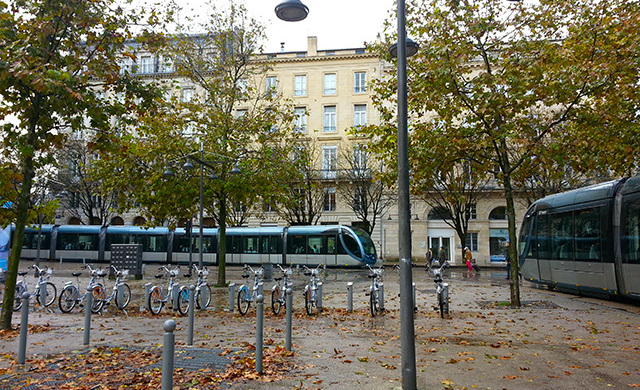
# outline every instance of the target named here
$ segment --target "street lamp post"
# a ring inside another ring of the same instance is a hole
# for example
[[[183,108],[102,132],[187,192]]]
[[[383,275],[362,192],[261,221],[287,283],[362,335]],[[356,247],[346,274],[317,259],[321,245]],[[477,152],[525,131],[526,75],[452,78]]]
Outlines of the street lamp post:
[[[401,318],[402,381],[403,389],[416,389],[415,333],[414,324],[414,307],[412,285],[411,238],[409,186],[408,145],[406,59],[417,52],[418,45],[406,38],[405,0],[397,0],[398,41],[405,44],[395,44],[389,49],[392,56],[397,57],[398,89],[398,104],[397,108],[398,122],[398,200],[400,275]],[[275,8],[276,16],[285,21],[297,21],[305,19],[309,9],[298,0],[285,0]]]

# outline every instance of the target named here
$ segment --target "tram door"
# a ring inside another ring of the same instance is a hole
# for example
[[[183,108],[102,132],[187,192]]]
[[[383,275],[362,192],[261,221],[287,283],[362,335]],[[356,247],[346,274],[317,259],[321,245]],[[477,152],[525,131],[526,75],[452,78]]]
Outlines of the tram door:
[[[443,247],[445,252],[447,255],[447,260],[453,264],[452,245],[452,237],[430,237],[428,241],[433,251],[433,256],[437,258],[439,254],[440,247]]]

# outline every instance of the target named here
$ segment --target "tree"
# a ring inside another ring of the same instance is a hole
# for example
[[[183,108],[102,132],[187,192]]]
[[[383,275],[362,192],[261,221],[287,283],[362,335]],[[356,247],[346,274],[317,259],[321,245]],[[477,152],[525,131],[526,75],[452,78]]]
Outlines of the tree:
[[[620,0],[594,1],[569,1],[507,2],[503,0],[415,0],[408,5],[408,33],[421,45],[418,54],[410,59],[409,84],[409,111],[412,118],[436,118],[447,131],[448,146],[464,149],[468,157],[484,165],[497,167],[497,177],[505,194],[510,242],[516,243],[514,193],[519,187],[518,179],[531,176],[526,170],[536,170],[536,165],[526,163],[538,156],[555,154],[565,161],[575,160],[581,169],[607,168],[623,174],[638,165],[638,60],[639,36],[634,31],[639,19],[639,3]],[[511,270],[511,304],[520,306],[517,244],[510,246]],[[392,93],[395,80],[391,77],[384,85],[388,91],[381,95],[380,101],[393,101]],[[412,132],[419,132],[419,119],[412,124]]]
[[[342,167],[338,184],[338,191],[347,205],[363,224],[362,228],[371,236],[376,224],[376,219],[382,216],[391,205],[395,203],[396,197],[382,179],[383,174],[386,170],[381,162],[377,164],[378,169],[371,168],[377,165],[369,161],[369,154],[365,144],[359,144],[350,149],[344,149],[340,159]]]
[[[68,130],[82,128],[87,122],[95,131],[108,128],[111,107],[99,99],[96,91],[119,91],[132,93],[133,84],[119,77],[118,55],[126,52],[122,42],[129,37],[128,26],[139,20],[137,16],[118,8],[109,0],[80,1],[51,1],[28,0],[0,3],[0,96],[0,116],[4,122],[1,133],[3,158],[17,168],[17,174],[14,178],[17,191],[15,198],[14,238],[8,268],[2,314],[2,328],[7,329],[11,327],[12,304],[25,227],[30,221],[30,202],[34,177],[41,168],[52,162],[51,151],[60,145]]]

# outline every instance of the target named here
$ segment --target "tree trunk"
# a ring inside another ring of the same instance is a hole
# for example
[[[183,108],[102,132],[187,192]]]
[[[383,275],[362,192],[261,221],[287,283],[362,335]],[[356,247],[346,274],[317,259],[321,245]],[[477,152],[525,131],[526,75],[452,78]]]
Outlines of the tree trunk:
[[[227,213],[226,206],[226,196],[221,196],[219,200],[220,207],[219,214],[219,228],[218,235],[219,239],[218,254],[218,277],[217,286],[222,287],[226,286],[226,217]]]
[[[33,161],[31,157],[26,157],[23,163],[23,169],[24,176],[17,206],[18,213],[16,219],[15,228],[5,283],[5,293],[2,308],[0,328],[7,330],[11,329],[11,325],[13,310],[13,304],[15,296],[15,288],[24,236],[24,232],[27,219],[30,202],[30,193],[34,176]]]
[[[513,191],[510,174],[505,174],[503,183],[505,192],[506,203],[507,203],[506,209],[508,221],[509,249],[510,263],[510,291],[511,307],[521,307],[519,284],[519,276],[517,243],[516,226],[515,211],[513,195]]]

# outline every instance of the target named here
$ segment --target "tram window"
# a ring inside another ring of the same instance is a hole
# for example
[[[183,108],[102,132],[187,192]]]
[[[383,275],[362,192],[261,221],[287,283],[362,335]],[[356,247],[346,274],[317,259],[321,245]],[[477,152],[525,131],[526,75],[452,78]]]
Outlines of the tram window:
[[[519,241],[519,252],[521,256],[532,256],[532,248],[535,244],[535,236],[532,235],[532,230],[531,226],[532,222],[532,217],[527,217],[522,225],[521,237]],[[529,247],[528,253],[523,253],[526,247]],[[529,245],[527,245],[527,236],[529,239]],[[476,245],[477,243],[477,232],[476,234]]]
[[[241,236],[226,236],[227,248],[226,247],[227,253],[232,253],[237,254],[242,253],[243,249],[242,248],[242,243],[243,237]]]
[[[148,246],[147,250],[150,252],[162,252],[166,251],[166,240],[164,236],[149,236],[148,239]]]
[[[594,261],[599,262],[602,258],[601,253],[600,230],[600,209],[595,208],[591,209],[574,211],[575,250],[575,256],[576,260],[587,261]]]
[[[210,236],[203,236],[202,245],[202,249],[203,253],[216,253],[217,251],[216,240],[215,242],[216,237]],[[195,236],[193,242],[194,247],[193,251],[199,253],[200,243],[200,236]],[[230,245],[229,246],[228,235],[227,237],[227,251],[229,251]],[[188,247],[187,250],[188,252]],[[188,239],[187,240],[188,243]]]
[[[623,217],[622,247],[623,257],[623,261],[628,262],[626,263],[640,264],[640,200],[636,200],[635,202],[630,202],[626,213]]]
[[[337,245],[336,244],[337,238],[334,236],[328,236],[327,239],[327,254],[335,254]]]
[[[539,215],[536,217],[535,230],[535,235],[536,237],[535,244],[537,252],[536,257],[542,259],[550,259],[549,247],[550,237],[548,228],[549,224],[549,220],[548,215]]]
[[[562,260],[573,260],[574,251],[573,246],[572,212],[567,212],[551,215],[550,218],[551,236],[552,242],[551,246],[553,259]]]
[[[350,235],[346,234],[343,235],[345,245],[349,251],[357,256],[361,256],[359,246],[355,238]]]
[[[244,238],[243,253],[258,253],[258,237],[242,237]]]
[[[38,232],[30,232],[24,234],[23,244],[23,248],[28,249],[37,249],[38,241],[40,239],[40,249],[50,249],[50,233],[44,233],[38,234]]]
[[[97,244],[96,246],[97,236],[93,235],[70,233],[63,234],[58,235],[58,242],[57,249],[72,250],[96,250]]]
[[[184,235],[175,235],[174,237],[173,244],[174,242],[173,248],[173,252],[189,252],[190,250],[190,245],[192,245],[192,240]],[[197,248],[192,248],[192,252],[197,252]]]
[[[278,236],[260,236],[260,253],[265,254],[277,254],[281,252],[280,240]]]
[[[308,253],[319,254],[325,254],[326,252],[326,246],[324,242],[325,240],[324,236],[309,236],[308,241]]]
[[[287,253],[289,254],[305,254],[307,245],[306,236],[288,236]]]

